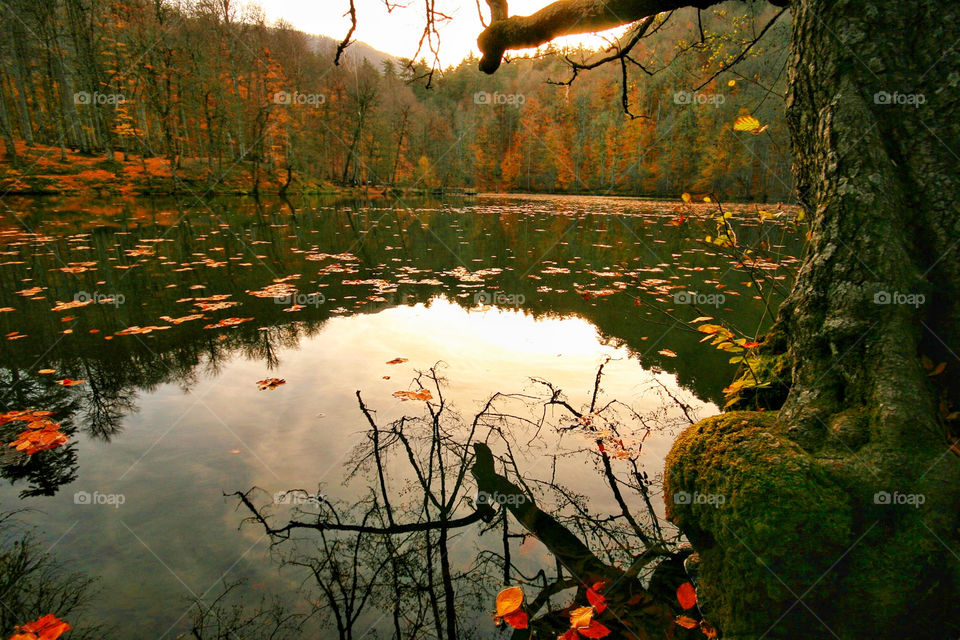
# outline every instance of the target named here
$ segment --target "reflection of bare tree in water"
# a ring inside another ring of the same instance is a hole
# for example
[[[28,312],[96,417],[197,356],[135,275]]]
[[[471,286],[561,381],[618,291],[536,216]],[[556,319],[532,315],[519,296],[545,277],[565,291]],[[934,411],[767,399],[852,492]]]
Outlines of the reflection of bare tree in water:
[[[689,632],[672,623],[681,610],[675,592],[687,579],[677,533],[658,522],[651,493],[656,483],[642,471],[637,459],[647,432],[663,424],[665,410],[644,416],[615,400],[599,405],[603,366],[599,367],[590,404],[578,410],[549,382],[535,380],[536,394],[494,394],[471,420],[463,419],[444,398],[444,382],[434,368],[416,378],[415,385],[433,395],[421,416],[406,416],[383,426],[357,393],[359,407],[368,424],[365,440],[353,450],[345,483],[348,488],[365,478],[366,488],[349,502],[295,490],[279,501],[301,502],[282,518],[266,506],[257,506],[257,490],[235,494],[273,541],[286,563],[307,568],[317,594],[315,612],[343,638],[361,637],[370,632],[396,638],[464,638],[490,635],[494,628],[488,617],[496,592],[505,585],[522,585],[528,598],[530,630],[516,631],[514,637],[555,638],[570,628],[570,606],[583,606],[589,586],[602,581],[608,608],[597,617],[618,637],[641,638],[679,637]],[[580,496],[556,480],[558,464],[571,457],[579,462],[590,458],[610,495]],[[522,469],[524,454],[545,444],[548,433],[583,444],[559,450],[555,437],[540,469],[549,469],[549,477],[534,477]],[[518,554],[518,546],[536,539],[552,560],[544,566]],[[456,560],[465,550],[465,528],[476,532],[478,545],[487,543],[471,565]],[[612,513],[592,513],[588,503],[604,500],[616,505]]]

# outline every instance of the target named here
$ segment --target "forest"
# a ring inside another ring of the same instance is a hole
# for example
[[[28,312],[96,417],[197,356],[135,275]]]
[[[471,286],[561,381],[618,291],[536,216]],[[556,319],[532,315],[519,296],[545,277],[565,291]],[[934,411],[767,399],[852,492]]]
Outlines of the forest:
[[[264,0],[262,7],[230,0],[0,0],[0,639],[349,640],[956,640],[960,635],[960,371],[960,2],[869,0]],[[443,46],[473,46],[464,60],[440,65]],[[464,27],[457,42],[440,38],[451,21]]]
[[[714,193],[725,199],[778,202],[791,197],[790,154],[782,108],[790,24],[781,20],[723,80],[709,76],[736,55],[771,9],[746,5],[719,10],[698,25],[695,13],[676,18],[640,42],[634,54],[637,66],[624,87],[620,69],[611,64],[580,74],[573,83],[570,60],[584,60],[594,52],[546,47],[535,55],[516,58],[491,80],[479,71],[475,57],[433,72],[426,63],[387,57],[372,63],[365,57],[345,55],[334,65],[335,42],[302,33],[286,23],[268,24],[261,11],[227,2],[166,3],[143,0],[42,2],[10,0],[0,18],[6,37],[0,45],[0,118],[7,159],[27,166],[39,156],[57,157],[65,166],[68,152],[99,159],[84,165],[94,172],[162,174],[183,190],[214,193],[225,181],[249,191],[316,191],[332,185],[365,185],[510,191],[675,196],[682,192]],[[749,112],[769,127],[762,136],[735,136],[729,123]],[[35,177],[6,166],[20,182],[10,181],[12,190],[39,189]]]

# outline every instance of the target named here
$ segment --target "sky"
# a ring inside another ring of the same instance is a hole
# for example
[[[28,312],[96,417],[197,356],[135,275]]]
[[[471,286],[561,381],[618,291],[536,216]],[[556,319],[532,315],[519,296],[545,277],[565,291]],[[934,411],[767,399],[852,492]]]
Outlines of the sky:
[[[358,24],[354,38],[392,55],[409,58],[413,56],[424,27],[424,0],[391,0],[391,4],[401,5],[388,14],[383,0],[355,0]],[[342,39],[349,29],[350,21],[345,14],[349,5],[348,0],[258,0],[250,3],[260,5],[269,21],[282,19],[292,24],[294,28],[312,34],[320,34]],[[478,54],[476,39],[483,28],[478,16],[476,0],[436,0],[436,8],[453,19],[438,26],[440,33],[440,62],[443,67],[456,64],[471,52]],[[510,15],[527,15],[549,4],[551,0],[509,0]],[[599,36],[583,35],[559,39],[555,42],[560,46],[583,44],[588,47],[599,48],[604,46],[605,40]],[[488,19],[486,2],[480,0],[484,15]],[[422,56],[430,55],[425,51]]]

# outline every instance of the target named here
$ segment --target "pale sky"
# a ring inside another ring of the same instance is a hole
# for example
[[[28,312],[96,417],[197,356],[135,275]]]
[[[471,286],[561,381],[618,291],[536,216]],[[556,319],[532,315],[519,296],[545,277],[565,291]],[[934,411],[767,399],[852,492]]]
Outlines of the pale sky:
[[[424,0],[392,0],[391,4],[401,5],[388,13],[382,0],[355,0],[358,22],[354,38],[385,52],[400,57],[413,57],[424,26]],[[269,21],[284,19],[300,31],[331,36],[339,40],[345,36],[349,28],[349,18],[344,15],[349,5],[348,0],[256,0],[248,4],[260,4]],[[454,18],[440,25],[440,60],[443,67],[457,63],[472,51],[477,54],[476,39],[483,28],[477,13],[476,0],[436,0],[436,9]],[[509,0],[510,15],[528,15],[549,4],[551,0]],[[559,46],[582,44],[594,48],[602,48],[606,40],[597,36],[586,35],[563,38],[556,41]],[[489,20],[485,1],[480,0],[485,20]],[[429,51],[424,51],[420,57],[429,56]],[[622,32],[622,28],[606,34]]]

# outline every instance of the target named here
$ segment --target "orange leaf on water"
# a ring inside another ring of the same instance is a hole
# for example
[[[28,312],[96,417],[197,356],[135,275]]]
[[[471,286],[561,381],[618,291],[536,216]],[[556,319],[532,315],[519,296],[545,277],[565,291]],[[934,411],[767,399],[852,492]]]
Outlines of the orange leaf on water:
[[[699,623],[695,619],[685,616],[676,616],[675,623],[680,626],[689,629],[694,629],[698,627]]]
[[[263,380],[257,381],[257,383],[259,390],[271,390],[277,388],[277,387],[286,383],[285,379],[275,378],[267,378]]]
[[[403,363],[408,361],[408,359],[399,357],[386,362],[387,365],[395,365]]]
[[[606,607],[606,598],[599,593],[605,586],[605,582],[597,582],[591,587],[587,589],[586,596],[588,601],[594,608],[598,614],[603,612]]]
[[[69,624],[59,619],[54,614],[47,614],[32,622],[20,626],[19,629],[22,633],[15,634],[10,640],[55,640],[71,628]]]
[[[716,628],[711,624],[705,620],[700,620],[700,629],[704,635],[708,638],[713,639],[718,637],[718,632]]]
[[[56,381],[60,385],[67,387],[75,386],[84,383],[85,379],[75,380],[68,378]]]
[[[503,615],[503,620],[510,626],[515,629],[524,629],[528,628],[528,614],[522,610],[518,610],[504,616]]]
[[[500,591],[496,599],[496,606],[497,608],[496,617],[502,617],[519,609],[522,606],[524,595],[521,587],[509,587]]]
[[[697,604],[697,595],[694,586],[689,581],[683,583],[678,587],[676,592],[677,598],[683,609],[691,609]]]
[[[610,634],[611,630],[604,625],[593,619],[590,624],[586,629],[577,629],[581,636],[588,638],[602,638]]]
[[[594,607],[590,606],[576,608],[569,613],[570,618],[571,628],[579,630],[589,627],[592,622],[592,618],[594,614]]]
[[[432,395],[429,389],[422,389],[418,391],[397,391],[393,393],[393,396],[401,399],[402,400],[415,400],[428,401],[432,399]]]

